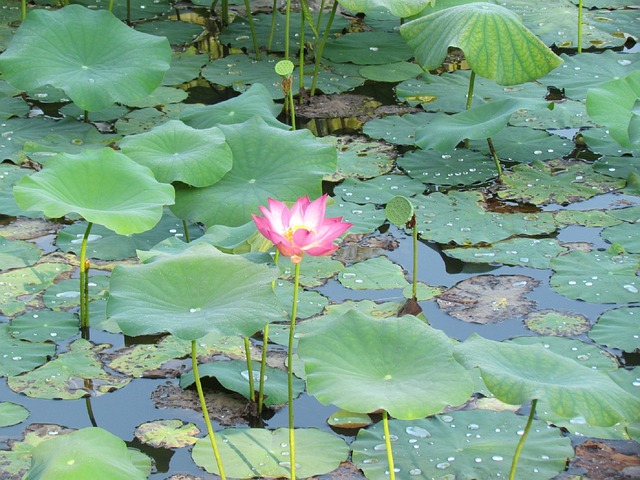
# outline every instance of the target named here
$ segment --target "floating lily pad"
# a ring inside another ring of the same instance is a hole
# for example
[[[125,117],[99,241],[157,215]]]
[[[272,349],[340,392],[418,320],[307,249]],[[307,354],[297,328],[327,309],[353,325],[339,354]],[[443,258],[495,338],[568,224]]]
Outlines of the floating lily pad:
[[[359,65],[383,65],[391,63],[405,61],[413,57],[411,50],[397,33],[377,32],[359,32],[328,40],[322,55],[334,62],[350,62]]]
[[[387,9],[393,16],[404,18],[415,14],[419,12],[424,8],[425,4],[424,0],[341,0],[341,5],[345,8],[355,12],[361,12],[371,14],[382,8]]]
[[[144,33],[161,37],[166,37],[172,45],[182,45],[192,43],[204,30],[202,26],[191,22],[166,20],[164,21],[157,21],[141,23],[135,26],[135,30]]]
[[[354,225],[349,229],[349,233],[354,234],[361,234],[373,232],[385,222],[386,218],[383,210],[378,209],[374,204],[366,204],[362,205],[350,202],[338,202],[327,207],[326,214],[329,217],[343,217],[343,220]]]
[[[197,54],[195,49],[191,48],[183,52],[174,52],[171,61],[169,70],[165,74],[162,84],[173,86],[185,83],[197,78],[200,74],[200,70],[209,60],[209,56],[202,54]]]
[[[338,278],[341,284],[346,287],[357,290],[367,290],[400,289],[406,287],[408,283],[400,266],[394,263],[386,257],[380,256],[363,261],[347,267],[339,274]]]
[[[621,221],[616,218],[612,215],[613,211],[604,212],[600,210],[588,210],[584,211],[572,210],[560,210],[555,212],[554,217],[558,223],[569,225],[579,225],[589,227],[605,227],[619,224]]]
[[[500,276],[488,275],[479,275],[462,281],[440,295],[437,301],[440,308],[447,313],[463,321],[484,324],[494,323],[517,318],[522,318],[535,308],[536,303],[524,297],[539,284],[538,280],[522,275],[504,275]]]
[[[71,478],[85,478],[93,476],[98,472],[103,480],[142,480],[146,479],[150,470],[150,458],[146,467],[140,468],[134,462],[134,456],[128,448],[124,441],[106,430],[96,427],[82,429],[66,435],[62,435],[41,443],[32,450],[32,466],[23,479],[28,480],[63,480]]]
[[[597,251],[591,252],[573,251],[552,260],[551,268],[555,271],[550,280],[551,287],[558,292],[570,298],[596,303],[626,303],[640,301],[640,279],[637,275],[638,265],[640,258],[636,255],[620,255]]]
[[[417,76],[423,72],[423,70],[418,64],[407,62],[396,62],[394,63],[379,65],[370,65],[360,69],[360,75],[369,80],[381,82],[401,82]]]
[[[72,212],[81,214],[87,221],[103,225],[121,234],[129,234],[143,232],[153,227],[161,218],[163,205],[173,203],[173,187],[167,184],[157,183],[150,170],[137,164],[123,155],[109,148],[98,150],[91,150],[81,155],[60,154],[50,161],[48,167],[28,177],[23,177],[14,188],[14,195],[19,206],[24,209],[39,208],[49,217],[58,218]]]
[[[7,272],[0,273],[0,313],[8,316],[12,316],[24,312],[28,306],[37,302],[33,296],[51,286],[57,277],[65,272],[69,271],[72,267],[66,264],[54,263],[41,263],[33,266]]]
[[[637,317],[640,316],[640,308],[628,307],[623,307],[604,312],[600,317],[589,333],[589,337],[599,344],[629,352],[640,350],[640,324]]]
[[[465,247],[453,248],[444,250],[445,255],[470,263],[500,263],[508,265],[517,265],[541,269],[550,269],[550,260],[566,250],[556,239],[540,239],[519,237],[498,242],[485,247]]]
[[[275,272],[265,265],[254,263],[240,256],[224,254],[204,243],[195,245],[181,254],[160,259],[150,263],[131,267],[117,266],[111,275],[110,294],[107,304],[108,315],[117,320],[120,327],[127,335],[155,334],[167,331],[185,340],[196,340],[211,332],[217,332],[221,336],[239,335],[251,336],[272,320],[282,320],[284,312],[270,285],[275,278]],[[184,282],[176,282],[175,278],[189,278]],[[246,291],[251,291],[252,295],[248,297]],[[262,313],[256,317],[256,310]],[[211,275],[214,270],[217,274]]]
[[[146,96],[159,85],[165,72],[169,67],[171,50],[167,39],[137,32],[127,26],[106,10],[93,11],[78,5],[70,5],[60,10],[35,9],[31,12],[16,33],[9,46],[0,59],[0,67],[6,80],[11,84],[28,91],[49,84],[62,89],[81,108],[88,111],[97,111],[117,102],[126,103]],[[112,38],[112,42],[104,42],[99,39]]]
[[[481,193],[469,191],[465,192],[452,191],[447,194],[436,192],[423,197],[417,197],[413,199],[418,221],[417,227],[421,236],[425,239],[429,239],[443,244],[454,242],[460,245],[472,245],[480,243],[493,243],[516,235],[529,236],[553,232],[557,228],[552,215],[548,212],[525,214],[516,213],[506,214],[487,211],[478,204],[483,198]]]
[[[527,124],[527,128],[508,126],[491,137],[497,154],[501,158],[506,160],[527,163],[536,160],[547,160],[557,158],[564,155],[568,155],[575,147],[571,141],[556,135],[550,135],[545,131],[532,128]],[[490,152],[486,141],[478,140],[470,143],[470,148],[480,150],[489,156]]]
[[[79,306],[80,300],[80,282],[76,279],[68,279],[57,283],[47,289],[44,294],[43,299],[46,306],[54,310],[66,309]],[[88,299],[94,300],[105,296],[108,288],[109,278],[101,275],[89,277]]]
[[[166,122],[168,118],[167,114],[158,110],[155,108],[146,108],[142,109],[137,109],[130,112],[115,123],[115,127],[119,134],[123,136],[142,133],[156,126]]]
[[[0,214],[11,216],[18,216],[34,218],[43,217],[42,212],[35,211],[27,212],[19,208],[16,203],[13,194],[13,186],[24,176],[34,172],[29,169],[23,168],[12,164],[4,163],[0,165]]]
[[[54,354],[56,349],[54,343],[43,343],[29,342],[17,339],[12,336],[10,328],[8,324],[0,325],[0,345],[3,353],[0,357],[0,372],[2,372],[2,376],[13,376],[30,371],[46,362],[48,358]]]
[[[456,347],[455,357],[469,368],[479,367],[485,384],[498,399],[510,404],[523,404],[537,398],[540,402],[536,411],[540,418],[546,419],[547,415],[560,416],[567,419],[582,417],[590,424],[604,426],[609,426],[622,421],[630,421],[640,417],[640,399],[628,393],[616,385],[605,372],[581,364],[579,360],[573,360],[552,352],[541,345],[522,345],[486,340],[476,334],[472,334],[466,341]]]
[[[433,113],[419,112],[420,113],[407,114],[399,116],[395,115],[372,119],[366,122],[363,128],[363,132],[370,137],[375,138],[383,139],[388,142],[398,145],[414,145],[415,141],[415,130],[430,122],[434,115]]]
[[[22,422],[29,416],[29,411],[22,406],[11,402],[0,402],[0,427],[5,427],[15,425]]]
[[[552,310],[544,310],[530,313],[524,320],[526,326],[532,331],[540,335],[570,336],[574,336],[585,333],[592,327],[589,321],[584,315],[572,313],[565,313]]]
[[[454,149],[449,153],[445,154],[431,150],[418,149],[407,153],[397,159],[397,165],[405,171],[409,176],[426,184],[445,185],[470,185],[474,183],[486,181],[496,176],[496,166],[493,160],[478,152],[460,149]]]
[[[10,241],[0,235],[0,270],[5,271],[17,268],[31,266],[41,257],[41,250],[32,243],[20,240]]]
[[[418,282],[416,290],[416,301],[425,301],[430,300],[444,292],[446,288],[439,286],[434,286],[428,285],[422,282]],[[403,296],[408,299],[412,299],[413,289],[413,285],[407,285],[403,290]]]
[[[79,331],[79,321],[77,316],[69,312],[45,310],[39,310],[35,313],[31,312],[16,317],[12,319],[10,329],[11,335],[15,338],[32,341],[57,341],[66,339],[76,335]],[[75,280],[77,287],[79,287],[78,281]]]
[[[607,155],[597,160],[593,165],[593,169],[599,173],[617,178],[627,179],[631,173],[640,171],[640,158],[626,156],[622,157],[618,156],[609,156]]]
[[[334,277],[334,275],[344,269],[344,265],[340,262],[328,256],[312,256],[308,255],[300,265],[300,269],[299,282],[301,286],[308,287],[316,287],[326,283],[327,280]],[[288,279],[293,279],[294,266],[289,257],[280,256],[278,266],[281,271],[281,278]]]
[[[520,127],[528,127],[529,132],[520,131],[527,136],[527,144],[533,144],[536,136],[542,137],[542,132],[532,133],[537,130],[543,130],[549,133],[556,133],[557,135],[547,139],[553,148],[554,152],[544,151],[539,155],[557,152],[561,153],[568,152],[574,143],[563,137],[562,141],[556,137],[568,133],[564,129],[576,129],[588,127],[595,127],[596,123],[588,117],[585,102],[568,99],[564,99],[560,102],[555,102],[529,109],[523,109],[516,111],[509,121],[509,126]],[[500,142],[499,148],[508,150],[508,146]],[[519,139],[512,136],[511,140],[518,141]],[[502,137],[502,131],[496,137]]]
[[[239,393],[249,399],[249,374],[247,368],[247,362],[243,360],[232,360],[230,361],[216,361],[199,365],[198,369],[201,378],[206,377],[214,377],[227,389]],[[265,379],[264,383],[265,405],[269,406],[288,403],[287,372],[267,365],[265,369]],[[194,376],[192,371],[181,376],[180,387],[185,388],[194,383]],[[304,391],[304,381],[294,377],[293,382],[294,398]],[[255,364],[253,374],[256,391],[260,377],[260,366]]]
[[[142,443],[158,448],[182,448],[190,446],[196,443],[198,439],[196,435],[200,433],[200,429],[192,423],[185,424],[182,420],[176,419],[169,419],[167,420],[159,420],[142,424],[137,427],[134,433],[135,437]]]
[[[396,153],[393,147],[384,143],[370,140],[363,137],[343,136],[345,137],[334,137],[330,136],[322,138],[335,143],[338,153],[338,160],[336,172],[328,176],[327,180],[335,182],[351,177],[362,179],[367,179],[386,174],[392,170]]]
[[[370,416],[366,414],[355,413],[340,409],[339,409],[330,416],[327,420],[327,422],[331,427],[344,429],[361,428],[371,425],[372,421]]]
[[[412,421],[390,420],[389,427],[398,478],[504,478],[508,477],[516,446],[527,419],[509,412],[496,412],[484,410],[463,410]],[[543,479],[551,478],[564,470],[567,460],[575,455],[570,441],[559,429],[549,428],[544,421],[534,420],[519,459],[517,475],[530,475]],[[382,425],[379,423],[370,428],[360,431],[356,440],[352,445],[354,463],[365,472],[367,479],[382,480],[389,477]]]
[[[313,316],[321,312],[329,302],[329,299],[316,291],[310,290],[305,290],[300,287],[298,295],[298,304],[297,317],[301,319]],[[282,304],[283,308],[288,312],[292,312],[293,296],[293,283],[286,281],[278,280],[275,285],[274,291]]]
[[[273,431],[259,428],[241,429],[234,428],[216,432],[216,440],[220,454],[224,461],[225,474],[232,478],[285,477],[289,475],[289,429],[279,428]],[[348,448],[342,439],[326,432],[315,429],[295,429],[296,471],[301,478],[305,478],[330,472],[348,457]],[[211,440],[207,437],[199,440],[193,449],[192,456],[195,463],[212,473],[218,473],[217,465],[211,451]]]
[[[182,187],[177,189],[176,205],[171,208],[178,217],[201,222],[208,226],[216,224],[231,226],[243,225],[251,220],[250,214],[260,213],[258,207],[266,204],[268,198],[276,198],[282,201],[294,201],[304,195],[314,198],[321,196],[321,183],[323,176],[335,172],[337,157],[334,146],[319,142],[308,130],[286,131],[269,126],[258,117],[241,124],[220,126],[233,153],[233,166],[222,179],[212,186],[198,189]],[[247,131],[251,131],[251,135],[247,137]]]
[[[377,318],[384,318],[392,316],[395,316],[401,306],[401,304],[397,302],[391,302],[377,303],[370,300],[366,300],[354,301],[348,300],[344,302],[327,306],[327,314],[336,317],[340,316],[346,313],[350,310],[355,310]]]
[[[123,103],[124,104],[130,107],[139,108],[155,108],[172,104],[180,103],[188,97],[188,92],[178,88],[163,86],[159,86],[148,95],[139,99]]]
[[[604,229],[601,233],[602,238],[613,244],[618,244],[622,246],[627,253],[640,253],[640,236],[638,235],[639,225],[632,223],[624,223],[618,225],[612,226]]]
[[[336,188],[336,195],[339,195],[344,201],[366,204],[366,203],[381,204],[385,204],[397,195],[402,194],[409,197],[423,192],[425,188],[423,184],[416,180],[399,175],[385,175],[366,181],[361,181],[349,178]]]
[[[351,311],[342,316],[326,321],[324,325],[299,339],[297,352],[305,367],[308,392],[324,404],[332,404],[351,412],[366,413],[384,409],[392,416],[403,419],[416,419],[439,412],[448,405],[457,405],[466,401],[471,392],[472,382],[468,374],[451,356],[453,344],[445,334],[409,314],[402,317],[378,318],[355,311]],[[351,342],[352,338],[359,338],[358,342]]]
[[[98,396],[123,387],[132,379],[114,375],[105,371],[98,355],[100,351],[108,347],[108,345],[99,345],[95,346],[83,339],[78,339],[71,344],[68,351],[59,355],[53,360],[34,370],[19,376],[12,376],[8,378],[8,385],[15,392],[21,393],[33,398],[48,399],[76,399],[88,396]]]

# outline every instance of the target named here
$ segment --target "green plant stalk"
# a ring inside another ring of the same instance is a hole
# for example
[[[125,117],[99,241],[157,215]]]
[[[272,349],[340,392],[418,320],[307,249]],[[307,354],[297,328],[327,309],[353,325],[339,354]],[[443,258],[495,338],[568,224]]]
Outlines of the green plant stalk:
[[[291,120],[292,130],[296,130],[295,109],[295,104],[293,96],[293,93],[291,88],[289,88],[289,90],[287,94],[287,98],[289,106]]]
[[[395,480],[395,467],[394,463],[392,447],[390,437],[389,427],[388,420],[388,414],[386,410],[383,410],[382,415],[383,427],[386,449],[389,468],[389,476],[390,480]]]
[[[183,227],[185,238],[186,243],[190,243],[190,236],[187,222],[188,221],[184,220],[181,222],[183,223]]]
[[[248,371],[249,391],[249,397],[250,401],[255,402],[255,391],[253,375],[252,362],[250,348],[250,342],[248,337],[244,337],[244,342],[246,362]]]
[[[256,60],[260,60],[260,54],[258,41],[256,32],[253,18],[250,4],[250,0],[244,0],[245,7],[252,37],[253,44],[255,52]]]
[[[25,22],[24,21],[26,18],[27,11],[26,0],[22,0],[21,3],[21,22]]]
[[[503,174],[499,158],[497,154],[493,143],[491,138],[487,138],[487,142],[489,147],[490,152],[494,160],[497,170],[499,179],[502,179],[503,175]]]
[[[126,21],[127,25],[131,26],[131,0],[127,0],[126,5],[127,5],[126,10],[127,10],[126,17]]]
[[[88,296],[88,270],[86,254],[88,239],[93,224],[89,221],[81,243],[80,258],[80,325],[83,335],[88,332],[89,325]]]
[[[475,81],[475,73],[472,69],[470,76],[466,103],[465,108],[467,111],[471,108],[473,100],[473,96]],[[469,149],[469,139],[464,139],[465,148]]]
[[[191,353],[192,367],[199,399],[208,433],[218,468],[221,479],[226,480],[226,475],[225,475],[218,447],[215,439],[215,435],[212,427],[205,400],[198,369],[196,350],[196,341],[192,339],[191,346]]]
[[[114,0],[110,0],[109,3],[108,10],[111,14],[113,9]]]
[[[270,28],[270,32],[267,45],[267,51],[271,53],[271,49],[275,30],[276,18],[275,16],[277,11],[277,0],[273,0],[272,9],[272,16]]]
[[[413,271],[412,294],[412,299],[417,300],[417,283],[418,261],[418,231],[416,223],[416,217],[414,212],[412,219],[413,229],[412,228],[413,250]]]
[[[583,1],[579,0],[578,5],[578,22],[577,41],[578,45],[577,46],[577,53],[582,53],[582,29],[583,7]]]
[[[314,62],[314,67],[313,78],[310,93],[311,97],[315,94],[315,90],[317,86],[317,81],[319,73],[320,66],[320,62],[322,57],[322,53],[329,35],[330,30],[337,11],[338,1],[334,0],[333,6],[327,24],[325,31],[323,33],[322,40],[317,46],[314,53],[315,57]]]
[[[221,12],[222,24],[225,26],[229,24],[229,15],[228,0],[222,0],[221,5]]]
[[[525,441],[530,429],[535,413],[537,403],[537,399],[532,399],[531,406],[529,415],[523,434],[520,439],[516,448],[509,475],[509,480],[515,480],[515,477],[517,466],[521,452],[524,446]]]
[[[320,8],[319,9],[318,14],[318,18],[316,24],[316,31],[319,32],[320,30],[321,22],[326,2],[326,0],[321,0]]]
[[[268,346],[269,330],[269,325],[266,325],[263,330],[263,341],[261,358],[261,362],[259,382],[258,405],[258,415],[262,414],[264,399],[264,386]],[[279,250],[276,249],[274,259],[275,266],[278,267],[279,257]],[[275,288],[276,280],[274,279],[271,285],[274,290]]]
[[[300,49],[298,61],[299,61],[299,93],[304,89],[304,74],[305,52],[305,19],[303,14],[301,19],[300,38]],[[302,102],[302,96],[300,96],[300,102]],[[302,0],[304,4],[306,0]]]
[[[287,60],[289,59],[289,48],[290,40],[289,42],[290,24],[290,20],[291,0],[287,0],[285,11],[285,33],[284,31],[285,39],[284,38],[285,44],[284,59]]]
[[[287,362],[288,398],[289,443],[290,447],[290,479],[295,480],[296,476],[295,457],[294,417],[293,396],[293,349],[297,311],[298,293],[300,270],[300,262],[295,264],[293,294],[293,299],[291,319],[288,343]]]

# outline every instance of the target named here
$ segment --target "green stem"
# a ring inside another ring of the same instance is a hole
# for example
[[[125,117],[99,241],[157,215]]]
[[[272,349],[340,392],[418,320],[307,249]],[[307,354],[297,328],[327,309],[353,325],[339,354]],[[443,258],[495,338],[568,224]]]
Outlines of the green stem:
[[[227,26],[229,23],[229,15],[228,0],[222,0],[221,5],[221,17],[223,26]]]
[[[250,348],[250,342],[248,337],[244,337],[245,354],[248,373],[249,387],[249,397],[250,401],[255,402],[255,389],[254,384],[252,362]]]
[[[93,223],[88,222],[81,244],[80,259],[80,325],[83,335],[88,333],[89,326],[88,295],[88,262],[86,257],[87,243]]]
[[[113,9],[114,0],[110,0],[109,3],[108,10],[111,14]]]
[[[284,31],[285,39],[284,37],[285,44],[284,59],[287,60],[289,59],[289,46],[290,20],[291,0],[287,0],[285,11],[285,33]]]
[[[290,88],[288,93],[287,96],[289,107],[291,120],[292,130],[296,130],[295,108],[295,106],[292,89]]]
[[[267,52],[271,52],[276,22],[277,4],[277,0],[273,0],[272,9],[272,18],[270,28],[270,32],[268,41],[267,46]]]
[[[183,223],[183,227],[185,238],[186,243],[190,243],[190,235],[187,222],[188,221],[184,220],[181,222]]]
[[[218,447],[215,439],[215,435],[212,427],[202,387],[197,364],[196,345],[196,341],[192,339],[191,346],[191,354],[192,366],[194,377],[199,399],[208,433],[218,468],[221,479],[226,480],[226,476],[223,467]]]
[[[127,9],[126,17],[126,21],[127,25],[131,26],[131,0],[127,0],[126,6],[127,4],[126,11]]]
[[[300,262],[295,264],[293,299],[291,319],[288,344],[287,367],[288,391],[288,410],[289,432],[290,456],[290,479],[295,480],[296,476],[295,459],[294,417],[293,396],[293,348],[295,332],[295,327],[297,312],[298,293],[300,270]]]
[[[496,166],[498,174],[498,178],[501,179],[503,175],[499,157],[498,156],[491,138],[489,137],[487,140],[490,152],[494,160],[494,162]]]
[[[267,358],[268,349],[269,327],[270,326],[266,325],[263,330],[263,343],[262,348],[261,363],[259,384],[258,407],[258,414],[261,415],[262,414],[264,399],[264,390],[265,374]],[[279,258],[279,252],[280,251],[276,250],[274,258],[274,262],[276,267],[278,266]],[[274,279],[272,282],[272,289],[275,289],[276,280]]]
[[[578,21],[577,42],[578,42],[577,49],[577,53],[582,53],[582,29],[583,7],[583,1],[579,0],[578,7]]]
[[[323,34],[322,40],[315,50],[315,58],[313,78],[311,87],[310,92],[310,96],[314,95],[317,84],[322,54],[324,48],[329,35],[330,30],[337,11],[338,1],[334,0],[333,6],[327,24],[326,28]]]
[[[472,69],[469,82],[468,92],[467,94],[466,107],[465,105],[466,110],[470,109],[472,104],[473,98],[474,89],[475,77],[475,73]]]
[[[529,416],[523,434],[520,439],[516,448],[513,459],[509,476],[509,480],[515,480],[515,476],[518,462],[519,458],[532,423],[535,412],[537,401],[537,399],[532,399],[531,406]]]
[[[304,72],[305,50],[305,19],[303,14],[301,20],[300,37],[300,41],[299,64],[299,93],[304,89]],[[300,96],[300,101],[302,101],[302,96]]]
[[[321,22],[324,11],[326,0],[322,0],[321,3],[318,13],[318,16],[316,24],[316,32],[320,32]]]
[[[389,476],[390,480],[395,480],[395,467],[394,463],[392,447],[390,437],[389,427],[388,420],[388,414],[386,410],[383,410],[382,414],[383,428],[386,448],[388,464],[389,468]]]
[[[27,11],[26,0],[22,0],[21,3],[21,20],[23,23],[26,18]]]
[[[418,231],[416,223],[417,219],[414,213],[412,220],[413,226],[412,236],[413,238],[413,273],[412,296],[412,300],[417,300],[417,283],[418,261]]]
[[[247,17],[250,28],[251,33],[255,52],[256,60],[260,60],[260,54],[258,40],[255,28],[250,4],[250,0],[244,0],[245,8],[247,13]]]

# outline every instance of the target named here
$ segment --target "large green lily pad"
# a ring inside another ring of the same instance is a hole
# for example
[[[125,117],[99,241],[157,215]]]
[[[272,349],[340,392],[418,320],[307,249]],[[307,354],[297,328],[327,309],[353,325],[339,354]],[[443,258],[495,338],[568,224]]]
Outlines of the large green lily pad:
[[[0,427],[11,426],[20,423],[26,419],[29,415],[29,411],[22,406],[11,402],[0,402]]]
[[[20,240],[10,241],[0,235],[0,270],[5,271],[17,268],[30,266],[37,262],[41,255],[41,250],[32,243]]]
[[[167,331],[185,340],[196,340],[211,332],[217,332],[221,336],[251,336],[271,321],[283,319],[284,312],[270,285],[277,273],[266,265],[254,263],[242,256],[223,254],[212,246],[203,243],[195,245],[179,255],[165,257],[150,263],[131,267],[117,266],[111,275],[110,294],[107,304],[107,315],[117,320],[120,327],[127,335],[155,334]]]
[[[16,33],[9,46],[0,58],[0,68],[5,78],[10,84],[28,91],[47,85],[63,89],[71,99],[81,108],[88,111],[97,111],[117,102],[126,103],[146,96],[160,84],[171,59],[171,49],[166,38],[140,33],[128,27],[113,15],[105,10],[94,11],[78,5],[70,5],[60,10],[37,9],[31,12]]]
[[[36,208],[42,210],[49,217],[58,218],[72,212],[80,214],[89,222],[100,224],[121,234],[129,234],[143,232],[153,227],[161,218],[164,205],[173,203],[173,186],[166,184],[158,183],[149,169],[138,164],[110,148],[92,150],[80,155],[60,154],[51,160],[46,168],[28,177],[23,177],[14,188],[14,194],[19,207],[27,210]]]
[[[376,32],[362,32],[345,35],[328,41],[322,55],[334,62],[349,62],[360,65],[381,65],[408,60],[414,55],[396,32]]]
[[[470,185],[477,182],[484,182],[496,176],[495,161],[478,152],[460,149],[453,149],[448,153],[444,153],[428,150],[417,149],[406,153],[397,160],[397,165],[405,171],[409,176],[426,184],[445,185]]]
[[[339,275],[338,279],[343,286],[357,290],[366,290],[371,289],[376,290],[405,288],[408,284],[401,267],[384,256],[378,256],[355,264],[345,268]]]
[[[573,251],[555,258],[551,262],[551,268],[555,271],[550,280],[551,287],[558,292],[570,298],[596,303],[626,303],[640,301],[640,279],[637,274],[640,263],[640,256],[597,251],[587,252]]]
[[[384,409],[393,417],[410,420],[437,413],[448,405],[459,405],[467,400],[472,388],[472,383],[468,374],[451,356],[453,345],[449,338],[441,331],[434,329],[415,317],[408,315],[402,317],[378,318],[355,311],[351,311],[340,317],[329,320],[321,327],[299,339],[297,351],[299,358],[304,362],[308,392],[324,404],[333,404],[343,409],[358,413],[366,413]]]
[[[200,433],[200,429],[192,423],[186,424],[178,419],[168,419],[149,422],[139,425],[136,429],[134,434],[137,439],[144,444],[150,445],[156,448],[182,448],[190,446],[196,443],[198,439],[196,435]]]
[[[13,337],[33,342],[37,340],[46,341],[64,340],[77,334],[79,330],[79,321],[77,316],[69,312],[62,311],[42,310],[35,312],[30,312],[16,317],[11,320],[10,332]],[[76,286],[76,290],[78,290],[79,282],[75,279]]]
[[[629,352],[640,350],[640,324],[637,319],[640,314],[640,308],[634,307],[622,307],[604,312],[592,328],[588,335],[597,343],[613,348],[617,348],[624,351]]]
[[[130,378],[114,375],[104,370],[104,366],[99,359],[99,352],[110,346],[106,344],[95,346],[83,339],[78,339],[71,344],[68,351],[34,370],[19,376],[12,376],[8,378],[8,385],[13,391],[18,392],[33,398],[50,399],[76,399],[88,396],[98,396],[123,387],[130,382]]]
[[[56,346],[52,343],[29,342],[17,339],[12,336],[10,328],[8,324],[2,324],[0,327],[0,346],[3,353],[0,357],[0,371],[3,376],[13,376],[32,370],[47,361],[47,358],[54,354]]]
[[[403,18],[411,16],[421,11],[426,5],[432,3],[428,0],[340,0],[340,4],[345,8],[355,12],[371,13],[381,9],[381,7],[388,10],[392,15]]]
[[[602,238],[613,244],[617,244],[623,247],[626,252],[633,253],[640,253],[640,237],[638,234],[638,224],[632,223],[624,223],[622,224],[616,225],[605,228],[601,233]]]
[[[421,182],[405,176],[397,175],[384,175],[365,181],[350,178],[345,180],[340,186],[336,187],[336,194],[340,196],[345,201],[365,204],[369,203],[376,204],[382,204],[386,203],[399,194],[410,197],[423,192],[425,188]]]
[[[390,420],[389,427],[397,478],[462,479],[508,478],[516,446],[527,419],[509,412],[499,412],[484,410],[463,410],[412,421]],[[564,470],[567,460],[574,455],[570,440],[558,429],[548,428],[546,422],[534,420],[520,456],[518,466],[518,477],[548,479]],[[379,423],[370,428],[361,430],[352,446],[354,463],[365,472],[367,479],[382,480],[389,477],[382,425]]]
[[[398,145],[414,145],[415,141],[415,130],[430,122],[434,115],[434,113],[422,112],[400,115],[393,115],[372,119],[366,122],[363,128],[363,132],[370,137],[374,138],[383,139],[390,143]]]

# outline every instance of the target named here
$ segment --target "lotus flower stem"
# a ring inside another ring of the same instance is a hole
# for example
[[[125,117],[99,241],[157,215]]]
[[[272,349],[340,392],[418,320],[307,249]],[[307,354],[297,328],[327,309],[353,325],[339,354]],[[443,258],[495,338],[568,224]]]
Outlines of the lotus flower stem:
[[[219,472],[219,474],[222,480],[226,480],[226,476],[223,467],[218,447],[215,439],[215,435],[212,427],[207,407],[198,370],[196,350],[196,341],[192,339],[191,346],[191,352],[192,368],[199,399],[212,448]]]
[[[537,399],[532,399],[531,405],[528,419],[523,433],[519,441],[515,451],[513,459],[509,476],[509,480],[515,480],[515,476],[520,454],[524,446],[525,441],[530,429],[535,413],[537,403]]]
[[[284,33],[285,37],[284,40],[285,44],[284,49],[284,59],[287,60],[289,59],[289,46],[290,20],[291,0],[287,0],[285,10],[285,29]]]
[[[262,414],[264,399],[264,384],[268,349],[269,329],[269,325],[266,325],[263,330],[263,338],[261,360],[259,383],[258,402],[258,415]],[[274,260],[276,267],[278,266],[279,258],[279,250],[276,249]],[[275,288],[276,280],[272,280],[272,288]]]
[[[470,76],[467,96],[465,108],[467,111],[471,108],[473,100],[473,95],[475,82],[475,78],[476,74],[472,69]],[[468,138],[464,140],[465,148],[469,149],[469,140]]]
[[[290,449],[290,479],[295,480],[296,476],[295,457],[294,419],[293,394],[293,347],[295,335],[295,327],[297,312],[298,294],[300,270],[300,262],[295,263],[293,293],[293,299],[291,319],[288,343],[287,362],[288,398],[289,441]]]
[[[249,24],[252,37],[253,44],[255,52],[255,56],[256,60],[260,60],[260,54],[257,36],[251,9],[250,2],[249,0],[244,0],[245,7],[247,18]]]
[[[86,257],[86,252],[88,240],[93,223],[88,222],[81,244],[80,257],[80,325],[83,336],[88,335],[89,324],[88,297],[88,272],[90,264]]]
[[[338,1],[334,0],[333,6],[323,35],[322,39],[315,50],[315,61],[314,68],[313,79],[310,91],[310,95],[313,96],[317,85],[318,74],[319,76],[320,62],[322,57],[322,53],[329,35],[330,30],[337,11]]]
[[[270,28],[270,32],[268,41],[267,46],[267,52],[271,52],[272,45],[276,22],[276,18],[275,16],[277,11],[277,0],[273,0],[272,9],[272,18]]]
[[[579,0],[578,5],[578,20],[577,43],[577,53],[582,53],[582,30],[583,8],[583,1]]]
[[[250,342],[248,337],[244,337],[245,354],[248,373],[249,389],[249,397],[250,401],[255,402],[255,391],[253,373],[252,362],[250,348]]]
[[[185,238],[186,243],[190,243],[190,236],[187,221],[185,220],[183,220],[183,227]]]
[[[221,14],[222,24],[225,26],[229,24],[229,15],[228,0],[222,0],[221,5]]]
[[[301,92],[304,88],[304,74],[305,52],[305,18],[303,14],[301,19],[300,38],[300,48],[298,61],[299,69],[299,87],[298,91]],[[302,0],[303,8],[307,7],[306,6],[306,1]],[[300,102],[302,102],[302,96],[300,96]]]
[[[21,3],[21,20],[23,23],[26,18],[27,10],[26,4],[26,0],[22,0]]]
[[[113,8],[114,0],[110,0],[109,3],[108,10],[111,14],[113,10]]]
[[[410,221],[412,228],[413,250],[413,271],[412,294],[412,299],[417,301],[417,283],[418,261],[418,232],[416,224],[416,217],[415,212]]]
[[[498,178],[501,179],[503,175],[501,166],[500,161],[491,138],[487,138],[487,142],[489,147],[490,152],[494,160],[494,162],[496,166],[498,174]]]
[[[388,414],[386,410],[383,410],[382,414],[383,428],[389,469],[389,476],[390,480],[395,480],[395,467],[391,442],[389,428],[388,418]]]

